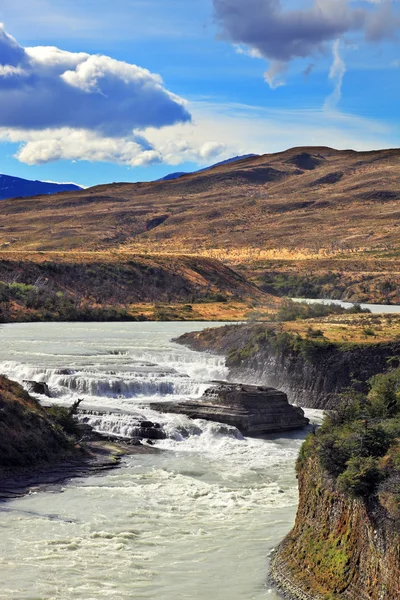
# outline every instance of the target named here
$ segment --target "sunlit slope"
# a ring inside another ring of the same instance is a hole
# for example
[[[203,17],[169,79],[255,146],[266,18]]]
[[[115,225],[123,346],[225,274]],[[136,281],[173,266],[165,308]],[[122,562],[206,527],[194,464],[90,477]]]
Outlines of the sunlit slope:
[[[338,151],[327,148],[294,148],[281,153],[246,159],[172,181],[134,184],[111,184],[77,192],[1,202],[0,207],[0,243],[5,250],[48,250],[132,248],[150,251],[206,253],[212,249],[220,249],[222,259],[226,253],[236,252],[255,257],[253,253],[286,249],[290,252],[306,252],[389,249],[398,246],[400,219],[400,150],[396,149],[371,152]]]

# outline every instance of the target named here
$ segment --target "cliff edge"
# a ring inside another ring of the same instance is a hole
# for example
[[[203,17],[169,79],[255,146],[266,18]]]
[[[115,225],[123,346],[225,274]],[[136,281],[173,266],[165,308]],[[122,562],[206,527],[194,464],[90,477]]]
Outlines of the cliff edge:
[[[326,417],[321,429],[308,437],[302,448],[297,464],[300,497],[298,511],[294,528],[277,550],[272,562],[271,575],[277,584],[294,598],[301,600],[394,600],[400,598],[400,368],[374,378],[367,396],[349,389],[342,397],[342,404]]]
[[[359,388],[365,391],[370,378],[398,364],[400,355],[400,341],[396,340],[380,342],[367,340],[362,343],[344,342],[333,342],[325,337],[313,337],[314,331],[302,335],[282,330],[282,323],[233,325],[184,334],[176,341],[198,351],[205,351],[225,356],[230,380],[274,387],[286,393],[290,402],[307,408],[328,409],[334,408],[337,401],[337,395],[357,381]]]
[[[300,502],[294,528],[277,550],[271,564],[271,579],[284,591],[297,600],[395,600],[400,595],[400,534],[399,521],[377,501],[369,502],[359,498],[352,498],[337,490],[315,460],[310,459],[299,471]]]

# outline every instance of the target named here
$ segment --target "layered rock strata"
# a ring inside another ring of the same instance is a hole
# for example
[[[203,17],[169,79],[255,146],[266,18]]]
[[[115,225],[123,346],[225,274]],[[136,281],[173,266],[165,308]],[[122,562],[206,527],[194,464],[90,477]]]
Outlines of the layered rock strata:
[[[400,598],[400,524],[393,514],[386,510],[378,498],[351,498],[338,491],[321,468],[317,460],[312,457],[301,467],[299,474],[299,505],[295,527],[280,546],[272,560],[271,575],[274,582],[292,598],[299,600],[393,600]]]
[[[236,427],[242,433],[246,435],[253,435],[291,430],[307,426],[309,421],[304,415],[304,411],[300,408],[289,404],[286,394],[273,388],[231,383],[219,383],[206,391],[200,401],[191,401],[176,403],[160,403],[152,404],[152,408],[160,412],[184,414],[193,419],[201,419],[218,422]]]

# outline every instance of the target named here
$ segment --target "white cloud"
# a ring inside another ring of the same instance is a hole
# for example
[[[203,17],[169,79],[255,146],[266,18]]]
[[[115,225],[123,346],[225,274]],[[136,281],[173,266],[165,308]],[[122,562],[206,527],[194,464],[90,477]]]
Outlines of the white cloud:
[[[334,90],[326,100],[325,104],[325,108],[331,110],[336,108],[342,96],[342,89],[343,79],[346,72],[346,66],[340,54],[340,40],[336,40],[333,45],[333,62],[330,69],[329,78],[334,81]]]
[[[277,152],[293,146],[329,146],[342,149],[368,150],[396,146],[400,132],[385,123],[342,113],[334,108],[281,110],[236,104],[220,104],[202,101],[190,103],[189,107],[193,117],[192,123],[174,125],[160,129],[148,128],[142,132],[148,143],[148,148],[144,148],[144,142],[140,136],[129,138],[101,137],[95,132],[64,128],[39,131],[9,130],[0,130],[0,138],[14,142],[23,142],[16,156],[20,161],[32,165],[58,160],[80,160],[114,162],[135,167],[160,163],[176,165],[189,161],[205,165],[242,154]]]
[[[23,48],[0,26],[0,64],[3,73],[0,77],[0,126],[13,128],[38,129],[63,127],[84,128],[102,133],[110,137],[127,136],[135,129],[151,126],[159,127],[190,120],[184,101],[164,88],[161,77],[141,67],[104,56],[66,52],[54,47]]]
[[[160,76],[138,66],[104,56],[67,52],[54,47],[23,48],[7,33],[0,23],[0,127],[3,139],[21,142],[22,146],[17,154],[18,159],[28,164],[36,164],[63,159],[72,160],[113,161],[134,165],[148,164],[162,160],[159,153],[139,131],[150,127],[159,128],[190,120],[185,101],[167,90]]]
[[[142,137],[133,135],[128,138],[115,138],[100,136],[95,132],[82,129],[61,128],[59,129],[47,129],[42,131],[10,130],[4,129],[0,130],[0,138],[6,141],[15,142],[20,142],[21,146],[16,155],[19,161],[29,165],[42,164],[59,160],[66,160],[71,161],[86,160],[92,162],[113,162],[135,166],[149,165],[162,160],[160,153],[152,148],[148,141],[146,149]]]

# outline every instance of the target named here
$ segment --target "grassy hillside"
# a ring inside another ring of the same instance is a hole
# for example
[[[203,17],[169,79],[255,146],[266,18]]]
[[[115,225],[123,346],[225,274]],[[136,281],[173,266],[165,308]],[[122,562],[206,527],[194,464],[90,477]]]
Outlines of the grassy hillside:
[[[246,159],[172,181],[148,183],[104,185],[79,192],[1,202],[1,242],[13,249],[42,250],[93,249],[131,245],[152,251],[197,252],[219,249],[222,258],[240,250],[244,259],[273,256],[267,252],[284,249],[293,253],[337,252],[397,247],[399,219],[400,150],[386,150],[371,152],[338,151],[317,147],[313,148],[297,148],[281,153]]]
[[[0,318],[3,322],[39,320],[59,320],[63,321],[92,320],[230,320],[243,319],[253,306],[258,306],[268,313],[279,301],[246,281],[242,276],[215,260],[183,256],[168,257],[155,255],[129,256],[104,252],[100,253],[17,253],[3,254],[0,263]]]
[[[166,256],[190,255],[220,261],[241,273],[267,292],[279,295],[338,298],[357,302],[400,303],[399,233],[400,219],[400,149],[369,152],[339,151],[322,147],[293,148],[281,153],[249,158],[201,172],[187,175],[176,180],[147,183],[117,183],[75,192],[0,202],[0,257],[14,254],[17,261],[20,252],[70,252],[70,262],[84,263],[86,252],[99,251],[122,255],[113,262],[127,262],[135,255],[154,254]]]
[[[381,304],[400,304],[400,273],[399,258],[384,256],[391,253],[361,253],[357,256],[353,254],[340,258],[333,257],[329,258],[324,257],[304,259],[293,259],[257,260],[244,265],[234,265],[263,290],[280,296],[287,296],[291,297],[340,299],[351,302],[369,302]],[[378,254],[384,254],[381,259]]]

